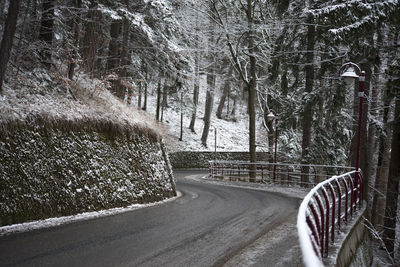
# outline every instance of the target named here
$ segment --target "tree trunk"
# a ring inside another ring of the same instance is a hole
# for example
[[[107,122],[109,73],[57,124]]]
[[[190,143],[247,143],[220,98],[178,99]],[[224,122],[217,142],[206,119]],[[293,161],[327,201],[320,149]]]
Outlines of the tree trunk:
[[[142,82],[139,82],[138,87],[138,99],[137,108],[140,109],[141,109],[142,97]]]
[[[94,70],[97,56],[98,42],[98,38],[96,32],[96,26],[99,22],[99,16],[98,5],[97,1],[91,0],[87,17],[87,22],[85,28],[85,34],[81,45],[82,49],[83,62],[84,62],[86,68],[86,72],[90,74],[92,78],[94,75]]]
[[[388,176],[389,172],[390,160],[390,148],[392,137],[392,132],[390,127],[388,127],[388,120],[390,120],[390,114],[392,113],[393,107],[391,107],[391,99],[385,91],[384,101],[383,102],[384,107],[383,120],[382,122],[385,127],[385,136],[380,136],[380,147],[378,155],[378,161],[377,174],[375,180],[374,192],[373,196],[371,216],[371,220],[375,228],[381,233],[383,225],[384,219],[385,203]]]
[[[216,76],[215,78],[215,73],[214,64],[211,64],[209,68],[208,67],[207,82],[207,89],[205,107],[204,121],[204,125],[202,134],[201,138],[201,142],[203,146],[207,147],[207,142],[211,121],[211,116],[212,112],[214,95],[215,82]]]
[[[2,87],[4,79],[7,66],[10,56],[11,50],[13,45],[13,41],[16,29],[17,18],[19,10],[20,2],[19,0],[14,0],[9,3],[8,13],[6,21],[2,39],[0,49],[0,93],[2,93]]]
[[[15,64],[17,67],[16,77],[18,75],[20,71],[19,59],[21,54],[21,47],[23,39],[21,37],[26,35],[26,27],[27,23],[26,23],[28,15],[31,9],[31,6],[32,0],[29,0],[26,8],[24,14],[24,16],[21,29],[20,32],[20,36],[16,49],[14,60]],[[1,1],[4,2],[6,1]]]
[[[385,207],[385,199],[390,160],[390,149],[392,132],[387,123],[390,118],[390,116],[393,112],[393,105],[391,105],[392,98],[388,93],[387,87],[383,84],[383,74],[378,74],[376,89],[372,91],[372,99],[379,98],[379,92],[383,91],[380,104],[383,104],[383,115],[380,119],[384,127],[384,134],[378,134],[378,140],[376,142],[378,147],[377,158],[375,174],[375,178],[373,187],[371,215],[371,221],[378,232],[382,232]],[[383,69],[386,69],[388,62],[388,56],[384,51],[380,57],[384,58],[375,73],[383,73]],[[382,46],[384,44],[380,34],[378,34],[378,44]],[[375,106],[378,101],[377,101],[371,105],[371,114],[373,114]],[[373,132],[369,129],[369,136],[370,138]],[[389,38],[385,39],[386,44]],[[369,153],[373,155],[374,153]]]
[[[147,105],[148,89],[148,79],[149,81],[148,74],[148,69],[149,68],[145,67],[145,73],[144,90],[144,101],[142,110],[146,111],[147,109]]]
[[[26,39],[30,42],[35,42],[38,40],[39,28],[40,23],[39,21],[40,19],[38,15],[39,14],[38,10],[40,5],[39,6],[38,0],[33,0],[32,3],[32,7],[29,13],[30,13],[29,18],[30,16],[29,23],[28,31],[29,33],[29,38]]]
[[[162,95],[162,109],[167,108],[168,106],[168,99],[169,83],[168,85],[169,79],[169,75],[166,75],[166,77],[164,81],[164,85]]]
[[[168,80],[169,76],[167,74],[166,77],[164,81],[164,84],[162,94],[161,111],[161,122],[163,121],[164,113],[164,111],[167,107],[168,99],[167,101],[168,95]]]
[[[111,38],[109,44],[109,49],[107,63],[107,72],[109,73],[116,72],[118,67],[119,67],[119,58],[118,53],[120,46],[119,41],[119,37],[121,29],[121,21],[119,20],[113,20],[111,24],[110,31],[110,36]]]
[[[180,136],[179,141],[183,141],[183,92],[181,92],[180,105]]]
[[[249,144],[250,162],[255,164],[256,160],[256,137],[255,133],[256,127],[256,122],[255,99],[255,92],[257,85],[257,79],[256,72],[257,68],[256,61],[254,43],[254,36],[255,34],[253,22],[254,9],[252,0],[247,0],[247,8],[246,12],[247,18],[247,29],[248,33],[247,40],[247,48],[249,56],[250,65],[249,82],[247,85],[248,91],[248,101],[249,123]],[[256,178],[256,165],[252,163],[249,174],[249,178],[251,182],[255,182]]]
[[[47,68],[51,67],[52,63],[51,58],[52,43],[53,37],[54,15],[54,6],[55,0],[44,0],[42,7],[42,16],[40,29],[39,36],[39,40],[43,42],[44,46],[41,49],[42,64],[44,64]]]
[[[157,90],[157,97],[156,114],[156,121],[160,121],[160,114],[161,98],[161,78],[158,83]]]
[[[129,43],[130,23],[128,19],[124,17],[122,25],[123,26],[121,54],[120,55],[121,68],[119,70],[119,82],[117,90],[117,96],[122,99],[124,99],[125,94],[125,90],[126,90],[123,82],[121,81],[126,81],[127,79],[127,72],[128,66],[130,63]]]
[[[216,114],[217,118],[221,119],[222,117],[222,113],[225,103],[225,101],[229,93],[230,89],[230,85],[233,72],[233,65],[230,65],[228,73],[223,86],[223,92],[220,99]]]
[[[201,138],[201,142],[203,146],[207,147],[207,142],[211,121],[211,117],[213,105],[215,85],[216,81],[216,77],[215,73],[216,63],[215,59],[216,55],[214,49],[215,42],[214,35],[215,23],[210,17],[209,22],[209,28],[210,34],[208,38],[208,58],[207,79],[206,77],[207,83],[206,101],[205,104],[204,125]]]
[[[114,20],[111,22],[110,31],[110,36],[111,38],[109,42],[108,54],[107,61],[107,73],[110,74],[114,73],[115,74],[119,73],[120,61],[120,57],[119,53],[120,47],[121,46],[119,38],[121,31],[121,24],[122,26],[121,20]],[[111,82],[112,84],[112,90],[115,95],[119,97],[120,97],[120,92],[119,94],[120,85],[119,87],[120,82],[118,76],[118,80],[113,79]]]
[[[195,75],[193,97],[193,109],[190,123],[189,128],[193,134],[195,131],[195,124],[197,112],[198,102],[200,85],[200,76],[199,72],[200,64],[200,54],[196,49],[195,56]]]
[[[315,38],[315,31],[314,20],[311,14],[308,19],[309,26],[307,26],[307,49],[306,60],[307,64],[305,68],[306,81],[305,82],[305,92],[309,98],[313,89],[314,77],[314,60]],[[310,158],[309,150],[311,145],[312,131],[313,107],[313,100],[307,98],[304,109],[302,119],[302,126],[303,130],[302,139],[302,149],[301,162],[309,164]],[[309,172],[309,168],[309,166],[302,167],[302,173],[305,174],[301,176],[301,183],[309,183],[309,178],[308,174]]]
[[[73,79],[76,63],[78,51],[79,39],[80,32],[79,21],[80,20],[79,16],[75,14],[73,20],[72,24],[73,36],[73,45],[71,53],[71,62],[69,63],[68,70],[68,77],[71,81]],[[75,6],[78,10],[81,8],[82,2],[81,0],[75,0],[74,2]]]
[[[5,16],[4,12],[4,8],[5,6],[6,0],[1,0],[0,3],[0,23],[3,24],[4,20],[4,16]]]
[[[365,80],[364,93],[365,97],[363,103],[361,134],[360,158],[360,167],[363,172],[363,175],[365,187],[363,188],[364,198],[367,201],[369,201],[369,188],[370,182],[369,184],[370,176],[369,170],[368,153],[369,155],[368,146],[368,125],[369,107],[367,99],[369,99],[369,94],[372,77],[372,72],[371,65],[368,63],[364,64],[359,65],[363,71],[364,69],[366,73]]]
[[[368,149],[369,153],[367,159],[369,168],[368,172],[370,175],[370,180],[371,186],[375,186],[372,183],[372,175],[375,182],[376,178],[376,158],[378,143],[376,140],[377,136],[377,132],[376,125],[371,122],[368,127]],[[371,88],[371,95],[370,108],[371,112],[370,113],[372,117],[377,119],[378,115],[377,109],[378,103],[379,88],[379,75],[374,83]],[[379,73],[379,66],[376,66],[374,70],[375,73]],[[372,201],[368,201],[368,202],[372,204]]]
[[[394,256],[394,243],[396,235],[397,208],[399,193],[400,163],[400,97],[397,96],[395,104],[395,114],[393,126],[393,132],[391,150],[391,156],[387,188],[386,203],[383,237],[386,247],[393,258]]]
[[[237,101],[237,97],[236,93],[233,97],[233,105],[231,115],[234,119],[235,121],[236,119],[236,111]]]

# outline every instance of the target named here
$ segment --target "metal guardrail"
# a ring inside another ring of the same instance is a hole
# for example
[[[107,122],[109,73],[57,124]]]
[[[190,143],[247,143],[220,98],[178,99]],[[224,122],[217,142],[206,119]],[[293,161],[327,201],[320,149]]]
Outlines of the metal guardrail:
[[[250,174],[251,172],[255,173],[255,182],[261,182],[265,183],[272,182],[277,182],[284,184],[298,185],[311,187],[333,176],[353,170],[355,168],[349,167],[326,165],[313,165],[303,164],[281,163],[275,163],[261,162],[251,163],[243,161],[209,161],[209,167],[210,175],[214,178],[222,178],[234,180],[249,180]]]
[[[352,171],[339,176],[334,176],[327,180],[320,183],[309,192],[302,202],[299,209],[297,221],[297,226],[300,244],[303,256],[304,266],[323,266],[322,260],[328,256],[329,243],[334,242],[335,234],[336,230],[340,229],[343,222],[347,223],[352,217],[358,206],[361,209],[363,194],[363,178],[361,170],[357,171]]]
[[[290,184],[313,187],[302,202],[298,213],[297,224],[299,239],[305,266],[323,266],[322,260],[328,256],[329,245],[334,242],[336,232],[342,227],[342,223],[348,223],[351,219],[358,207],[361,208],[363,197],[363,178],[361,170],[356,171],[353,167],[349,167],[326,165],[313,165],[282,163],[273,163],[259,162],[253,163],[237,161],[215,161],[209,161],[210,177],[219,178],[241,180],[249,180],[251,172],[255,172],[255,182]]]

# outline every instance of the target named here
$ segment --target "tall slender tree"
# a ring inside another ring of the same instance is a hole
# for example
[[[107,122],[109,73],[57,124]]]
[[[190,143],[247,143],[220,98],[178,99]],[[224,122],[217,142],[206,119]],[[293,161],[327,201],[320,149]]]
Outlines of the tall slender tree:
[[[400,173],[400,96],[400,65],[398,61],[395,64],[390,66],[389,74],[392,78],[388,81],[388,87],[395,96],[395,113],[392,125],[393,132],[391,148],[391,155],[388,181],[387,186],[386,203],[383,234],[385,245],[392,257],[394,258],[394,251],[396,236],[396,223],[399,219],[399,215],[397,214],[399,193]]]
[[[217,118],[221,119],[222,117],[222,112],[225,105],[225,102],[229,94],[231,81],[233,73],[233,65],[230,65],[229,68],[227,75],[226,75],[224,83],[222,89],[222,94],[219,101],[219,105],[218,105],[216,114]]]
[[[310,14],[308,14],[307,23],[307,48],[306,55],[305,78],[305,94],[306,96],[304,108],[302,116],[302,126],[303,130],[302,137],[302,163],[309,163],[310,159],[309,152],[311,144],[312,134],[313,108],[313,99],[312,95],[314,80],[314,54],[316,39],[316,33],[314,17]],[[309,167],[305,165],[302,169],[302,173],[306,174],[301,177],[302,183],[309,183],[309,176],[307,175],[309,172]],[[314,1],[310,0],[311,7]]]
[[[76,62],[78,59],[78,49],[80,37],[80,15],[76,14],[74,14],[71,24],[72,24],[73,39],[72,43],[71,54],[71,60],[68,66],[68,78],[72,80],[74,75],[76,64],[77,66]],[[75,0],[73,2],[76,9],[79,13],[82,6],[82,0]]]
[[[53,37],[54,33],[53,30],[54,24],[55,4],[55,0],[44,0],[42,4],[42,15],[39,34],[39,40],[43,42],[41,49],[40,53],[41,51],[42,62],[45,66],[49,68],[52,64],[52,49]]]
[[[6,21],[0,48],[0,93],[2,93],[2,87],[6,71],[7,66],[10,56],[11,50],[13,45],[13,41],[16,29],[17,20],[20,4],[20,0],[15,0],[10,2],[8,10],[8,13]]]

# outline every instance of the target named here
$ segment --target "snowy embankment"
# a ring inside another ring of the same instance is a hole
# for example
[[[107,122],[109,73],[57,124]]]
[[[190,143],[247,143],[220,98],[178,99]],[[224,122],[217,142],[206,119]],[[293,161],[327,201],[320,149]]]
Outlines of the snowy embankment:
[[[89,79],[82,75],[75,83],[63,83],[63,79],[51,78],[45,73],[37,70],[32,73],[22,75],[17,82],[8,84],[0,98],[0,106],[2,113],[0,119],[0,204],[0,225],[5,225],[52,217],[65,216],[85,212],[127,206],[137,203],[160,201],[176,195],[171,167],[160,134],[159,127],[151,124],[146,115],[126,106],[109,93],[104,82]]]

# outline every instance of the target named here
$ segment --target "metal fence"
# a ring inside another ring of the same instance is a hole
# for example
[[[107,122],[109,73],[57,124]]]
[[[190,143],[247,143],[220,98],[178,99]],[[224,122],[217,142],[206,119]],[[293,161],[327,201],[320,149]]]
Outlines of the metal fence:
[[[255,183],[256,182],[260,182],[264,183],[273,182],[284,184],[298,185],[312,187],[321,182],[333,176],[353,170],[355,169],[351,167],[324,165],[293,164],[291,163],[276,163],[260,162],[252,163],[241,161],[209,161],[209,165],[210,177],[223,179],[250,181],[251,173]]]
[[[328,246],[334,242],[335,232],[341,228],[343,223],[348,223],[353,216],[357,208],[361,208],[363,197],[363,177],[360,169],[359,171],[352,171],[339,176],[334,176],[327,180],[320,183],[310,191],[301,203],[298,214],[297,223],[298,233],[305,266],[323,266],[322,260],[328,256]]]

